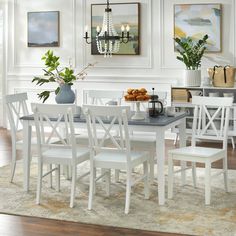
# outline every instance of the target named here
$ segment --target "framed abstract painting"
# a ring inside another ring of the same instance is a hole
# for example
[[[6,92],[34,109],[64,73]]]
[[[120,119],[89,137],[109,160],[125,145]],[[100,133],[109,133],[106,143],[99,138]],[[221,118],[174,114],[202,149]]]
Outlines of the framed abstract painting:
[[[222,24],[222,8],[221,4],[175,4],[174,7],[174,37],[184,38],[187,37],[192,37],[193,41],[197,41],[207,34],[210,37],[207,41],[207,46],[206,52],[221,52],[222,48],[221,26]],[[176,44],[175,47],[176,50]]]
[[[110,5],[112,10],[112,14],[113,24],[118,35],[121,35],[121,26],[124,25],[124,26],[129,25],[130,27],[130,36],[131,38],[128,43],[121,43],[119,52],[114,55],[140,55],[140,3],[111,3]],[[91,33],[93,40],[91,44],[91,55],[98,55],[99,53],[97,49],[95,38],[97,33],[96,30],[97,26],[102,27],[103,23],[103,19],[104,11],[106,7],[106,4],[91,4]]]
[[[59,11],[47,11],[43,12],[28,12],[28,47],[58,47],[59,45]]]

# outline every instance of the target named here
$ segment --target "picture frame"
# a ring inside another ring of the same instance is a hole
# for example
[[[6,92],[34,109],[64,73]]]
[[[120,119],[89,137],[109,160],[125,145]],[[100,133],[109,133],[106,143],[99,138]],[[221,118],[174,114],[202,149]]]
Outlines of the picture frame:
[[[212,53],[217,53],[222,52],[222,4],[216,3],[208,3],[200,4],[175,4],[173,9],[174,21],[174,38],[179,37],[179,38],[188,37],[192,37],[193,41],[197,41],[205,35],[207,34],[209,36],[206,47],[207,48],[205,52]],[[176,42],[174,46],[176,52],[177,47]]]
[[[43,11],[39,12],[29,12],[27,13],[28,23],[28,41],[27,43],[28,47],[59,47],[60,45],[60,37],[59,39],[60,31],[60,12],[58,11]]]
[[[129,24],[130,28],[130,32],[131,40],[127,44],[121,43],[119,52],[112,55],[140,55],[140,3],[136,2],[131,2],[127,3],[110,3],[111,8],[112,10],[112,14],[113,24],[118,34],[121,35],[121,26]],[[104,12],[107,4],[91,4],[91,35],[92,39],[91,48],[91,55],[100,55],[97,49],[96,42],[96,28],[98,25],[102,28],[103,18]]]

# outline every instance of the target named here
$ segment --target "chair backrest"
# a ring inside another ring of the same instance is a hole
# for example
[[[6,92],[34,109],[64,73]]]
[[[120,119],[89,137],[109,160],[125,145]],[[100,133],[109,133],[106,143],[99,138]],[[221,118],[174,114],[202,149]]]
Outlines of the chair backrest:
[[[127,115],[129,111],[130,107],[128,106],[104,106],[88,105],[84,105],[83,110],[86,117],[87,126],[89,137],[89,144],[92,151],[99,152],[105,150],[122,151],[127,154],[127,162],[130,162],[130,142],[128,128],[128,117]],[[98,139],[97,130],[101,131],[99,130],[104,129],[104,134],[103,138]],[[112,143],[111,147],[107,147],[104,142],[108,137]],[[119,129],[118,133],[111,132],[115,129]],[[118,135],[120,137],[114,137]]]
[[[113,90],[88,90],[87,92],[86,90],[87,96],[88,98],[86,99],[85,104],[100,105],[106,105],[107,102],[112,101],[116,101],[117,103],[117,105],[121,105],[121,101],[123,97],[124,93],[123,91]]]
[[[42,152],[44,149],[63,148],[71,149],[73,158],[75,158],[76,151],[76,143],[75,139],[74,128],[73,117],[76,111],[76,105],[55,104],[32,104],[32,109],[34,113],[34,117],[36,129],[38,149],[39,156],[41,157]],[[55,138],[59,141],[55,143],[52,142],[52,138]]]
[[[27,95],[27,93],[20,93],[16,94],[6,95],[5,99],[8,117],[12,134],[12,135],[16,135],[16,132],[22,129],[22,122],[20,119],[21,116],[24,116],[29,114],[26,102],[28,98]]]
[[[229,97],[211,97],[193,96],[191,103],[195,105],[194,114],[193,124],[192,137],[192,144],[194,147],[196,143],[196,139],[202,139],[219,140],[223,141],[223,149],[227,148],[227,141],[229,120],[230,108],[233,103],[233,98]]]

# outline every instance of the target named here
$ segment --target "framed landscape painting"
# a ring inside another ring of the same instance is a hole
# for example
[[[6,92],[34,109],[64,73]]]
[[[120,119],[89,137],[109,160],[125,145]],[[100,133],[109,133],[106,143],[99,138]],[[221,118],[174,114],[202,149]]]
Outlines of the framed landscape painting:
[[[112,16],[113,24],[118,35],[121,35],[121,26],[124,25],[124,26],[129,25],[130,27],[130,34],[131,40],[127,43],[121,43],[119,52],[114,55],[140,55],[140,3],[116,3],[114,4],[110,4],[112,11]],[[91,44],[91,55],[98,55],[99,53],[97,49],[96,42],[96,27],[98,26],[102,28],[104,12],[107,4],[91,4],[91,34],[93,40]]]
[[[28,47],[58,47],[59,45],[59,11],[49,11],[45,12],[28,12]]]
[[[174,37],[184,38],[185,37],[191,37],[195,41],[197,41],[205,35],[207,34],[210,37],[207,41],[207,50],[205,51],[212,52],[219,52],[222,50],[221,45],[222,45],[221,38],[221,34],[222,8],[221,4],[175,4],[174,7]],[[176,50],[176,44],[175,47]]]

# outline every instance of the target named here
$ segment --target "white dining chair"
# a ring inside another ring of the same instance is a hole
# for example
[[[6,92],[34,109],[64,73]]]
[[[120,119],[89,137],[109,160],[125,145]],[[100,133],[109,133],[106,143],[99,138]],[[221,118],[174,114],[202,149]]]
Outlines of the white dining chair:
[[[112,103],[117,105],[121,105],[121,103],[123,96],[123,91],[115,90],[85,90],[84,93],[84,106],[85,104],[90,105],[109,105]],[[77,132],[76,133],[76,140],[78,144],[87,146],[89,141],[88,140],[88,135],[87,130],[83,129],[81,129]],[[97,133],[97,138],[99,139],[103,138],[103,133],[102,131]]]
[[[113,101],[117,103],[117,105],[121,105],[122,100],[124,95],[124,92],[120,90],[86,90],[88,91],[84,91],[84,104],[97,105],[109,105],[109,101]]]
[[[191,103],[195,105],[193,122],[191,146],[185,147],[180,148],[169,151],[168,162],[168,198],[173,198],[173,188],[174,174],[184,171],[188,169],[192,169],[192,172],[194,185],[196,188],[196,163],[205,163],[205,204],[208,205],[210,204],[211,192],[211,180],[215,175],[211,175],[211,165],[212,163],[222,159],[223,161],[223,170],[218,173],[217,172],[217,176],[222,173],[224,176],[224,181],[225,191],[228,192],[227,171],[227,151],[228,129],[230,109],[234,100],[232,98],[220,97],[208,97],[194,96]],[[223,144],[222,148],[213,148],[197,146],[197,140],[212,140],[221,141]],[[188,168],[177,170],[174,171],[174,161],[176,160],[188,162],[192,162],[192,166]],[[215,109],[215,112],[211,113],[210,114],[209,109]]]
[[[39,156],[38,163],[38,177],[37,190],[36,203],[40,205],[40,199],[42,187],[42,179],[49,174],[54,171],[56,171],[57,185],[57,190],[60,191],[60,165],[64,165],[71,166],[72,172],[72,179],[71,190],[70,205],[71,209],[74,205],[76,185],[77,173],[77,165],[89,159],[89,149],[86,147],[78,147],[76,144],[74,129],[73,117],[76,111],[76,105],[62,105],[32,104],[36,129],[37,138],[38,156]],[[57,166],[47,173],[43,173],[43,165],[44,163]],[[57,137],[60,141],[56,143],[51,143],[52,137]],[[59,132],[62,128],[64,131],[64,136]],[[81,176],[84,177],[85,173]]]
[[[105,175],[106,181],[106,192],[109,197],[110,193],[110,177],[111,169],[120,170],[125,170],[127,175],[126,186],[125,214],[129,214],[131,187],[137,182],[132,180],[132,169],[137,166],[143,164],[144,174],[139,180],[144,180],[144,187],[145,199],[149,199],[148,167],[149,157],[148,152],[140,151],[139,152],[131,151],[128,126],[127,107],[123,106],[95,106],[89,105],[84,107],[84,112],[86,116],[87,127],[89,136],[90,154],[90,181],[89,196],[88,209],[91,210],[92,206],[93,197],[95,190],[96,181]],[[98,129],[102,128],[104,131],[104,136],[102,140],[98,140],[96,134]],[[108,136],[114,146],[110,147],[104,146],[104,141]],[[118,127],[120,136],[118,140],[114,136],[112,130]],[[101,176],[96,177],[97,168],[105,169]],[[116,122],[117,122],[117,126],[115,127]]]
[[[14,174],[15,174],[16,162],[16,158],[17,150],[22,150],[23,148],[23,141],[19,134],[22,130],[22,122],[20,118],[21,116],[25,116],[30,114],[29,113],[26,102],[28,98],[26,93],[17,93],[19,94],[14,94],[6,95],[5,100],[7,113],[10,126],[11,137],[12,145],[12,154],[11,169],[10,182],[13,182]],[[36,142],[37,144],[36,138],[31,138],[31,143],[32,149],[36,147]]]

